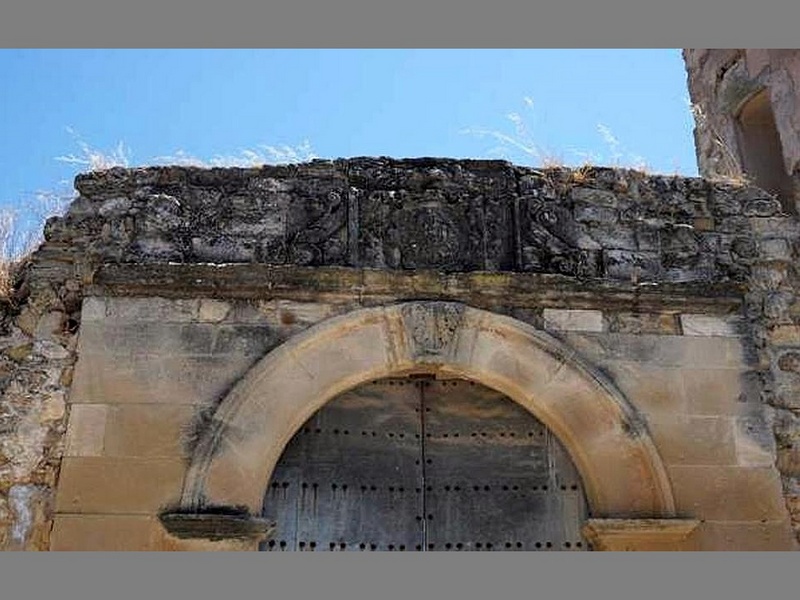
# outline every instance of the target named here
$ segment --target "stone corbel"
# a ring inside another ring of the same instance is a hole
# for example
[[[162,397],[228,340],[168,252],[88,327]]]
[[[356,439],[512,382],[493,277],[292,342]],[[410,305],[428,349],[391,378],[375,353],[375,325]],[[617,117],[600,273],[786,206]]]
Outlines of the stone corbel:
[[[666,551],[686,549],[686,542],[692,532],[696,529],[700,522],[695,519],[675,519],[589,519],[584,525],[582,531],[586,539],[596,550],[605,551]]]
[[[205,511],[187,512],[181,510],[162,512],[158,517],[166,532],[178,540],[175,545],[177,549],[188,550],[255,550],[259,543],[273,535],[276,526],[275,522],[251,515],[246,511],[227,511],[210,509]]]

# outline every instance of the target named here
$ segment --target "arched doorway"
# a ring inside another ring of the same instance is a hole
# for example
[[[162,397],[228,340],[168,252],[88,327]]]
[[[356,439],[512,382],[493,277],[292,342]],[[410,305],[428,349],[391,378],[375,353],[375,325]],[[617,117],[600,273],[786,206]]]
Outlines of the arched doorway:
[[[287,445],[274,470],[264,500],[263,516],[277,524],[274,536],[260,547],[269,551],[406,551],[579,550],[587,548],[580,531],[588,512],[579,474],[557,438],[530,412],[500,393],[468,379],[425,377],[388,378],[369,382],[336,396],[304,423]]]
[[[697,524],[695,520],[675,519],[675,504],[666,471],[643,418],[605,374],[584,361],[571,348],[547,334],[515,319],[451,302],[421,301],[362,309],[321,322],[284,343],[260,360],[223,398],[210,419],[203,421],[186,475],[179,507],[161,514],[163,524],[175,519],[172,529],[183,529],[188,522],[199,549],[204,538],[221,540],[216,524],[225,520],[227,549],[240,549],[239,538],[265,529],[264,519],[259,518],[275,470],[288,444],[314,414],[340,395],[372,381],[390,377],[432,376],[473,381],[505,395],[541,422],[560,441],[580,475],[589,513],[582,531],[597,549],[643,549],[677,545]],[[244,541],[244,545],[255,550],[255,541]]]

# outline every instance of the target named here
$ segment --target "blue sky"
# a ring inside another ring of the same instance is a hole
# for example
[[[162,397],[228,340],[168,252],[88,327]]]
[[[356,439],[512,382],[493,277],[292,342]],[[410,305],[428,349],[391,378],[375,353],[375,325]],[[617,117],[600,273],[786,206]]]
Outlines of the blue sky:
[[[20,206],[37,191],[60,189],[87,166],[73,160],[85,157],[81,142],[110,156],[121,142],[130,165],[149,164],[187,155],[206,161],[246,158],[243,150],[276,160],[285,147],[294,148],[297,156],[342,157],[363,155],[481,157],[504,157],[518,163],[538,164],[547,159],[575,165],[583,163],[635,165],[643,161],[651,171],[696,175],[684,66],[678,50],[357,50],[0,50],[0,205]]]

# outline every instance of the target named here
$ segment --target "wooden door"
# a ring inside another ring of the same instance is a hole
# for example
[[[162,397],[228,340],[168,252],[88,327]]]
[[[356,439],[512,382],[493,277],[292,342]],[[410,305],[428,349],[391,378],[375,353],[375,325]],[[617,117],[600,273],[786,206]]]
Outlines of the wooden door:
[[[264,550],[343,551],[387,550],[391,551],[450,550],[578,550],[587,548],[579,529],[586,516],[586,505],[579,476],[557,439],[532,415],[505,396],[483,386],[460,379],[406,378],[379,380],[347,392],[329,402],[300,429],[288,445],[275,470],[265,498],[263,515],[278,522],[275,537],[261,546]]]

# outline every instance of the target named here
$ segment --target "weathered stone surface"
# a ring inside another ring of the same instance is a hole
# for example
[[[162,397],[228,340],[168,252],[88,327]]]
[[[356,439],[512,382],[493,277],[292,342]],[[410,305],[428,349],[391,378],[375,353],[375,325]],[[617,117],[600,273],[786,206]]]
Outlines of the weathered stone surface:
[[[757,372],[742,369],[728,368],[706,368],[687,370],[681,374],[681,382],[688,400],[690,413],[700,415],[733,415],[746,416],[761,408],[760,394],[762,382]]]
[[[658,254],[651,252],[637,252],[626,250],[608,250],[604,255],[604,267],[607,274],[613,279],[628,281],[633,283],[658,281],[663,278],[663,266],[659,261]]]
[[[558,331],[577,331],[600,332],[604,330],[604,322],[602,312],[597,310],[582,310],[544,309],[543,314],[544,322],[546,328]]]
[[[742,215],[748,218],[749,225],[731,222],[718,226],[738,235],[748,231],[753,235],[738,236],[731,245],[731,255],[742,265],[758,263],[751,271],[748,313],[760,364],[767,374],[762,381],[762,398],[784,413],[800,410],[800,390],[793,351],[800,343],[797,331],[800,315],[795,298],[800,281],[794,265],[798,259],[797,237],[800,232],[796,219],[785,219],[786,214],[797,214],[800,170],[800,104],[797,93],[800,76],[800,54],[797,50],[729,49],[688,49],[684,52],[689,78],[689,91],[695,110],[697,154],[701,173],[710,178],[726,177],[742,180],[746,169],[757,166],[745,164],[748,154],[758,151],[762,165],[749,175],[769,186],[774,195],[764,193],[753,187],[745,187],[729,197],[740,202]],[[800,508],[788,491],[795,488],[792,462],[782,450],[782,458],[778,463],[795,531],[800,539]],[[771,119],[760,118],[749,136],[744,128],[746,104],[759,90],[766,90],[751,106],[762,114],[772,113],[775,129],[769,132],[767,125]],[[797,428],[797,424],[777,421],[775,431],[778,442]],[[723,214],[733,215],[736,207],[722,197]]]
[[[47,223],[48,242],[31,260],[27,302],[12,317],[8,337],[0,331],[0,508],[10,488],[41,490],[30,497],[35,515],[20,544],[46,547],[51,516],[48,512],[62,453],[54,547],[126,547],[115,522],[143,549],[183,548],[152,520],[157,511],[176,501],[184,482],[186,439],[256,361],[294,336],[330,318],[361,308],[411,300],[437,307],[471,306],[521,318],[535,328],[547,328],[596,371],[597,382],[611,379],[649,427],[669,470],[680,511],[716,522],[697,547],[760,544],[730,530],[733,521],[772,523],[765,546],[777,542],[787,506],[800,528],[800,507],[780,499],[798,473],[794,437],[800,424],[784,416],[771,422],[763,403],[783,404],[787,413],[800,408],[796,347],[800,347],[797,260],[799,223],[761,190],[747,186],[605,169],[528,169],[496,161],[356,159],[277,167],[203,170],[190,168],[116,169],[77,178],[80,197],[65,215]],[[292,377],[277,381],[270,394],[289,395],[301,381],[319,395],[336,384],[331,376],[345,364],[373,368],[377,357],[398,352],[434,363],[450,356],[474,358],[485,370],[506,377],[520,368],[520,356],[499,356],[495,342],[461,340],[457,312],[433,309],[406,317],[402,344],[364,334],[358,347],[340,348],[297,365]],[[582,436],[592,437],[601,424],[573,414]],[[590,392],[577,385],[558,397],[576,403]],[[556,390],[560,369],[544,372]],[[20,519],[9,509],[12,529]]]
[[[70,358],[70,351],[59,343],[47,340],[38,340],[34,342],[33,351],[43,356],[48,359],[55,360],[61,360]]]
[[[589,519],[583,529],[583,533],[596,550],[607,551],[665,551],[684,550],[689,547],[689,540],[693,538],[693,533],[701,522],[693,519]]]
[[[648,425],[665,463],[677,465],[737,465],[737,459],[733,423],[732,419],[723,417],[675,416],[667,417],[662,414],[648,419]]]
[[[716,367],[729,368],[741,368],[746,365],[746,355],[740,341],[736,338],[712,337],[622,334],[570,333],[565,333],[560,336],[596,363],[607,364],[618,361],[650,364],[662,367],[685,367],[685,372],[689,373],[701,364],[705,370]]]
[[[749,201],[745,204],[742,212],[745,216],[764,217],[771,217],[781,212],[781,205],[779,201],[773,198],[767,197],[765,198],[757,198]]]
[[[86,322],[107,319],[113,322],[127,322],[136,324],[153,322],[162,323],[190,323],[197,320],[200,300],[168,299],[157,297],[126,298],[122,301],[114,298],[89,298],[85,301],[89,311],[88,316],[82,316],[82,320]],[[96,313],[100,317],[95,319]]]
[[[51,511],[49,491],[46,487],[32,484],[16,484],[8,490],[8,509],[13,518],[9,533],[9,549],[22,550],[47,550],[49,533],[49,512]]]
[[[176,357],[165,354],[146,354],[130,357],[101,354],[86,354],[86,359],[78,362],[71,394],[71,402],[108,404],[127,403],[165,403],[205,405],[211,402],[238,380],[257,359],[259,355],[239,355],[233,354],[182,356]]]
[[[162,508],[177,503],[180,493],[180,485],[187,465],[179,459],[88,457],[66,457],[62,463],[60,479],[56,497],[56,511],[66,513],[145,514],[154,514]]]
[[[740,178],[746,169],[742,162],[742,138],[738,130],[737,118],[744,102],[761,89],[768,89],[777,129],[786,172],[792,176],[800,159],[800,141],[796,126],[800,112],[800,105],[796,99],[797,84],[800,79],[800,64],[795,50],[781,52],[755,49],[739,50],[685,50],[684,55],[687,65],[690,97],[695,109],[697,155],[701,173],[710,178],[724,176]],[[765,217],[776,213],[782,207],[774,199],[762,192],[749,192],[750,197],[743,207],[745,214]],[[700,52],[705,52],[709,59],[698,61],[694,58]],[[795,197],[784,200],[784,208],[794,205]]]
[[[694,533],[690,538],[685,549],[697,551],[785,551],[796,550],[796,543],[785,521],[736,522],[704,520],[699,525]]]
[[[763,413],[735,419],[735,432],[736,450],[739,466],[771,466],[775,465],[776,447],[773,423],[769,415]]]
[[[4,354],[12,360],[17,362],[21,362],[27,358],[30,354],[33,349],[33,344],[29,342],[29,343],[22,344],[5,350]]]
[[[606,370],[623,393],[630,398],[637,408],[648,416],[652,415],[658,418],[665,417],[670,419],[691,414],[681,382],[683,371],[679,368],[669,368],[654,366],[644,366],[638,363],[618,361],[614,361],[606,365]]]
[[[177,458],[186,458],[186,450],[193,420],[198,414],[198,409],[190,405],[172,405],[166,404],[131,404],[101,405],[107,412],[104,441],[103,455],[111,457]]]
[[[696,336],[711,336],[734,337],[741,335],[743,322],[741,318],[737,317],[725,317],[693,314],[681,314],[680,318],[683,335]]]
[[[65,456],[102,456],[104,452],[106,426],[108,410],[108,406],[99,404],[72,404],[66,435],[66,443]]]
[[[212,512],[207,510],[200,513],[166,512],[160,515],[160,521],[171,535],[181,539],[203,539],[212,540],[253,539],[257,541],[268,537],[275,529],[275,523],[262,518],[253,516],[239,511],[229,513],[220,511]]]
[[[685,514],[691,514],[700,519],[727,521],[766,521],[783,519],[786,514],[786,507],[782,498],[780,477],[773,468],[728,467],[716,466],[691,466],[677,465],[668,467],[670,475],[678,492],[676,496],[678,511]]]
[[[279,166],[245,170],[210,189],[200,169],[168,167],[81,176],[77,184],[83,199],[53,228],[63,232],[60,240],[81,246],[90,241],[91,254],[100,259],[128,262],[236,262],[319,266],[331,265],[397,269],[435,268],[447,271],[512,270],[566,274],[579,277],[676,281],[741,280],[741,273],[704,252],[714,234],[712,227],[694,230],[689,223],[707,216],[701,204],[686,196],[686,185],[673,180],[602,168],[576,174],[566,170],[541,171],[516,167],[505,162],[438,159],[401,160],[358,158],[338,161],[318,161],[288,169]],[[768,198],[751,199],[747,214],[775,215]],[[735,206],[734,189],[715,188],[715,206]],[[692,192],[709,193],[700,184],[691,183]],[[214,180],[226,179],[221,171]],[[659,197],[660,206],[649,201]]]
[[[779,448],[777,452],[778,460],[778,467],[783,474],[787,476],[791,476],[795,477],[800,476],[800,446],[791,445],[790,447]]]
[[[34,336],[36,340],[52,341],[56,335],[60,333],[63,329],[64,319],[64,314],[59,311],[52,311],[41,317],[34,332]]]
[[[29,271],[23,271],[15,283],[10,298],[19,305],[9,307],[6,303],[8,298],[0,299],[0,549],[43,550],[48,549],[52,515],[52,494],[57,475],[66,415],[66,386],[62,376],[71,359],[69,347],[73,347],[74,330],[64,331],[64,304],[48,285],[33,286],[26,278]]]
[[[203,299],[200,303],[198,317],[201,322],[219,322],[224,320],[231,310],[230,304],[221,301],[217,301],[210,299]]]
[[[800,352],[794,351],[790,351],[782,354],[780,356],[777,363],[778,367],[781,371],[795,373],[800,373]]]
[[[423,297],[457,301],[466,300],[472,305],[501,311],[509,307],[524,308],[535,304],[542,307],[620,310],[705,312],[710,314],[729,313],[741,308],[743,287],[735,283],[662,283],[657,286],[605,280],[582,280],[563,275],[528,273],[444,273],[434,270],[397,271],[332,267],[298,267],[262,265],[116,265],[108,264],[98,270],[90,293],[124,297],[160,294],[163,298],[179,300],[187,295],[252,300],[264,307],[294,302],[319,307],[327,303],[329,314],[334,314],[344,306],[354,307],[363,304],[380,304],[389,301],[411,300]],[[264,297],[280,297],[268,301]]]
[[[776,346],[793,345],[800,345],[800,325],[780,325],[771,329],[769,333],[770,343]]]
[[[637,313],[616,312],[608,314],[608,331],[613,333],[658,334],[675,335],[680,334],[679,320],[678,315],[667,313]]]
[[[780,238],[767,238],[760,241],[760,256],[765,260],[791,260],[792,255],[790,246],[787,240]]]
[[[52,551],[123,551],[134,547],[143,551],[155,551],[168,549],[163,545],[164,532],[156,516],[139,515],[77,514],[57,514],[54,519]]]

